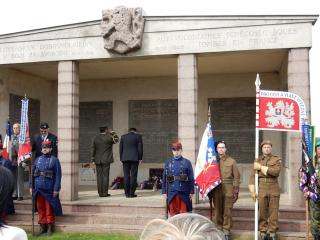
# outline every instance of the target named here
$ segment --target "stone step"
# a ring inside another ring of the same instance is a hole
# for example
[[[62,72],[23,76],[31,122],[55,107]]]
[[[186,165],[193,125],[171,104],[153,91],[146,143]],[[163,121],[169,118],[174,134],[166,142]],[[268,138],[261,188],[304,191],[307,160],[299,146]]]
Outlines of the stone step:
[[[279,228],[281,231],[288,232],[304,232],[305,230],[305,222],[301,220],[284,219],[280,219],[279,222]],[[254,218],[246,218],[240,217],[237,217],[233,218],[233,229],[237,230],[254,231]]]
[[[165,213],[165,208],[162,206],[148,206],[141,203],[139,205],[121,204],[108,203],[104,204],[84,203],[68,203],[62,203],[63,212],[79,212],[102,213],[125,214],[130,213],[136,215],[153,214],[164,215]],[[15,205],[16,210],[27,210],[32,211],[32,206],[31,201],[25,201],[21,202],[16,202]]]
[[[99,213],[74,212],[72,213],[66,213],[62,216],[57,218],[57,223],[65,224],[67,225],[75,223],[80,224],[87,224],[102,225],[107,224],[130,225],[134,228],[138,228],[138,226],[144,226],[146,223],[155,218],[163,218],[164,220],[164,215],[150,214],[136,215],[132,213],[128,214]],[[305,231],[305,224],[304,220],[280,219],[279,222],[279,230],[287,232],[301,232]],[[233,229],[238,230],[254,231],[254,219],[245,217],[233,217]],[[30,222],[32,218],[30,211],[17,211],[15,215],[9,215],[8,218],[9,223],[13,223],[19,221]],[[37,223],[37,214],[35,214],[35,223]]]
[[[110,203],[83,203],[67,202],[62,204],[64,212],[79,212],[102,213],[125,214],[129,213],[136,215],[153,214],[163,216],[165,215],[165,207],[158,204],[156,205],[144,205],[141,197],[142,202],[124,203],[120,204]],[[305,220],[305,209],[301,208],[280,208],[279,213],[279,219]],[[241,217],[254,218],[254,208],[252,207],[235,206],[232,212],[233,217]],[[194,206],[194,211],[205,216],[209,217],[210,211],[209,204],[200,204]],[[17,210],[27,210],[31,211],[31,200],[25,200],[21,202],[15,202],[15,206]]]
[[[143,226],[149,221],[156,218],[164,218],[164,215],[154,215],[146,214],[142,215],[124,214],[100,213],[73,212],[74,213],[66,213],[62,216],[56,217],[56,222],[70,224],[74,223],[83,224],[114,224],[141,225]],[[22,211],[18,210],[20,211],[16,211],[16,214],[7,216],[7,220],[10,222],[23,221],[27,222],[32,220],[32,213],[29,211]],[[35,213],[34,222],[37,223],[38,219],[38,215],[39,214]]]

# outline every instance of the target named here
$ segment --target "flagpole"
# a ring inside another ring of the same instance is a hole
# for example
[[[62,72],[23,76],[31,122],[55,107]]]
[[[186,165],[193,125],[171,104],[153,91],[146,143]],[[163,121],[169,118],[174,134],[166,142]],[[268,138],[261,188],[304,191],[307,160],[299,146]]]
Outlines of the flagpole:
[[[309,227],[310,229],[309,222],[309,205],[310,201],[309,203],[310,198],[308,196],[305,201],[306,211],[306,240],[309,240]],[[301,121],[301,125],[304,126],[306,123],[307,125],[307,119],[303,119],[302,117]],[[301,127],[301,131],[302,137],[303,139],[304,134],[303,127]],[[313,164],[312,154],[311,157],[310,162],[311,160]]]
[[[260,87],[261,83],[260,79],[259,74],[257,74],[255,83],[256,89],[256,119],[255,138],[255,159],[257,159],[259,155],[259,111],[260,111],[259,107],[260,101],[259,103],[260,93]],[[256,196],[255,201],[255,240],[258,240],[258,195],[259,190],[258,183],[258,171],[255,171],[255,192]]]

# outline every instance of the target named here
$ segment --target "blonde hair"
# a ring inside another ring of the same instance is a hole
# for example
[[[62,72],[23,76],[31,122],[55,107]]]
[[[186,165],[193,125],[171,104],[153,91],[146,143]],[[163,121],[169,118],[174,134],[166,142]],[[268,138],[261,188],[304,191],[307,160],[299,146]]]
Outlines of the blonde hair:
[[[213,222],[201,215],[193,213],[183,213],[170,218],[166,221],[162,219],[156,219],[152,220],[147,224],[140,237],[140,240],[224,240],[224,234],[216,228]]]

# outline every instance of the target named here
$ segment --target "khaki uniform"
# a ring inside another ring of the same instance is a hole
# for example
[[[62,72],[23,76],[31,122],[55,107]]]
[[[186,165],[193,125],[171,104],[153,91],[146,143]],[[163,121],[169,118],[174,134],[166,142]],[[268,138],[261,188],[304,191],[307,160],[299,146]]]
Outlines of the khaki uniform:
[[[267,166],[268,168],[266,175],[261,172],[263,171],[258,171],[259,185],[258,199],[259,209],[259,231],[263,233],[269,232],[273,233],[277,232],[278,228],[278,216],[280,195],[280,191],[278,182],[278,178],[281,170],[281,159],[277,156],[271,154],[267,156],[261,156],[256,160],[263,166]],[[250,180],[250,185],[254,185],[254,170]]]
[[[220,173],[222,181],[222,184],[221,184],[213,190],[213,201],[215,209],[215,222],[218,228],[222,229],[228,235],[232,226],[232,213],[233,201],[234,187],[239,189],[240,179],[240,174],[235,160],[227,155],[220,158]]]
[[[109,180],[110,164],[114,162],[113,153],[113,144],[117,143],[119,139],[115,132],[111,133],[107,132],[109,133],[104,134],[100,133],[99,135],[95,136],[92,142],[91,149],[91,161],[95,163],[96,167],[98,192],[100,197],[107,197],[108,195]]]

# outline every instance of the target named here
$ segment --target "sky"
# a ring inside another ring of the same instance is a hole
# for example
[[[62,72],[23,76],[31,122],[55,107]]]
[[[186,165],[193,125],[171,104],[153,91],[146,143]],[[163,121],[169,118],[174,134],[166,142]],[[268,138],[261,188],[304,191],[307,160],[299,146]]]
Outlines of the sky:
[[[287,15],[320,14],[320,5],[319,0],[227,0],[220,1],[214,0],[131,0],[49,0],[5,0],[1,2],[0,15],[0,34],[2,34],[47,27],[101,19],[101,13],[103,9],[112,9],[117,6],[136,7],[142,7],[145,15],[154,16],[177,15],[281,15]],[[310,71],[311,93],[311,124],[316,125],[318,130],[316,134],[320,138],[320,96],[319,92],[320,84],[320,22],[319,18],[313,29],[313,45],[310,54]]]

